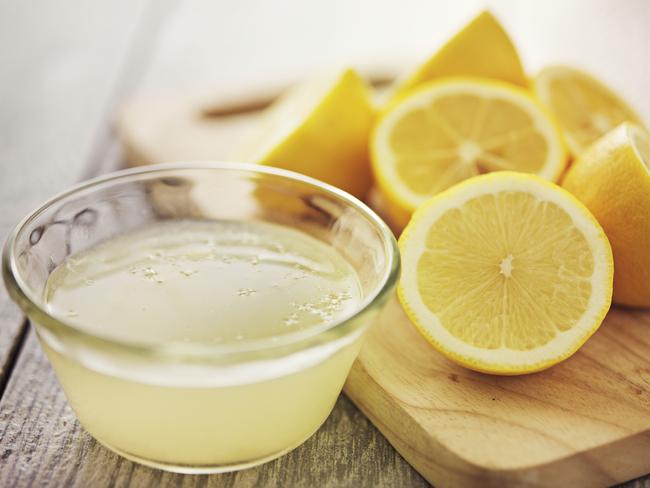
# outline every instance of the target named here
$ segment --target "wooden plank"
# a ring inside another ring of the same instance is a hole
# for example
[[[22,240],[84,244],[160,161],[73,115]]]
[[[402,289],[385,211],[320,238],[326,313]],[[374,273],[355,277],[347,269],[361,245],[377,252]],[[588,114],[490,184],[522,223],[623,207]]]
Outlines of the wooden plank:
[[[620,488],[650,488],[650,478],[648,477],[643,477],[620,485]]]
[[[13,302],[11,302],[4,287],[0,287],[0,390],[0,397],[4,391],[9,377],[18,354],[27,329],[25,320],[18,308]]]
[[[41,0],[5,0],[0,5],[0,92],[0,235],[3,241],[20,218],[45,198],[62,190],[77,179],[87,159],[89,149],[104,118],[113,94],[123,59],[147,0],[94,3],[81,0],[54,3]],[[23,319],[16,306],[9,301],[4,287],[0,287],[0,395],[22,334]]]
[[[112,453],[100,445],[79,425],[60,388],[51,367],[38,344],[34,333],[30,332],[25,348],[0,409],[0,486],[77,486],[82,487],[135,486],[139,487],[176,486],[190,487],[267,486],[386,486],[424,487],[428,485],[395,451],[348,399],[341,395],[333,413],[322,428],[307,442],[284,457],[260,467],[229,474],[205,476],[192,476],[167,473],[135,464]]]

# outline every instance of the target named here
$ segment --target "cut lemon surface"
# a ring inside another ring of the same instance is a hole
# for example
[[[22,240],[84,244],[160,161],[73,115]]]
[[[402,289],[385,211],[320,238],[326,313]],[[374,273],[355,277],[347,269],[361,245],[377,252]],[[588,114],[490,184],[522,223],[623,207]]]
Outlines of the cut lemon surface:
[[[487,172],[503,170],[514,170],[536,174],[551,181],[557,179],[565,168],[567,157],[558,128],[542,106],[524,90],[506,83],[476,78],[451,78],[427,83],[406,97],[391,105],[381,117],[371,137],[371,152],[373,167],[380,189],[386,200],[387,212],[396,228],[404,226],[415,209],[428,198],[462,180]]]
[[[431,199],[418,209],[399,240],[403,271],[397,293],[407,315],[424,337],[449,359],[474,370],[497,374],[520,374],[543,370],[571,356],[598,328],[610,307],[612,290],[613,266],[610,245],[600,225],[584,206],[566,191],[536,176],[510,172],[500,172],[476,177],[455,186]]]
[[[639,117],[625,101],[604,84],[588,74],[577,69],[565,66],[550,66],[545,68],[535,77],[534,88],[538,97],[552,112],[561,126],[569,149],[574,156],[578,156],[592,143],[607,132],[625,121],[640,123]]]
[[[614,302],[630,306],[650,307],[650,133],[635,124],[624,123],[595,142],[574,162],[563,181],[562,185],[586,205],[603,227],[610,241],[614,257]]]
[[[520,59],[514,46],[504,29],[495,17],[488,11],[483,11],[450,39],[430,58],[404,79],[398,82],[393,92],[393,97],[399,97],[425,82],[441,77],[460,76],[466,76],[492,78],[519,85],[523,87],[527,86],[527,80]]]
[[[310,176],[343,189],[360,198],[365,198],[372,181],[367,145],[375,114],[366,82],[354,71],[347,69],[332,76],[310,80],[295,87],[273,104],[263,115],[262,121],[256,134],[238,156],[248,161],[284,168]]]

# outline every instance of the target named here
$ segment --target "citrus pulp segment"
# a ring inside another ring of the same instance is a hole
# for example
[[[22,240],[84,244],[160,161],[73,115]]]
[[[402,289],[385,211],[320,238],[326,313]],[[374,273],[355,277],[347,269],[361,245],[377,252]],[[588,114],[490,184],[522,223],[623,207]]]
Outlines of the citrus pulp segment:
[[[598,138],[621,123],[627,121],[640,123],[640,118],[626,102],[609,88],[592,76],[580,70],[566,66],[555,65],[546,67],[536,76],[533,84],[536,94],[543,103],[548,106],[562,127],[567,144],[572,154],[576,157]]]
[[[404,225],[415,208],[433,195],[467,178],[491,171],[514,170],[533,173],[550,180],[558,179],[565,167],[567,158],[558,128],[542,106],[524,90],[505,83],[475,78],[450,78],[425,84],[406,97],[391,105],[379,119],[371,137],[371,157],[378,184],[388,203],[388,212],[398,225]]]
[[[436,196],[419,208],[399,240],[403,271],[398,290],[400,300],[409,318],[427,340],[447,357],[471,369],[498,374],[521,374],[545,369],[570,356],[596,331],[609,308],[611,300],[613,267],[610,245],[600,226],[586,208],[566,191],[538,177],[509,171],[480,176],[459,184]]]

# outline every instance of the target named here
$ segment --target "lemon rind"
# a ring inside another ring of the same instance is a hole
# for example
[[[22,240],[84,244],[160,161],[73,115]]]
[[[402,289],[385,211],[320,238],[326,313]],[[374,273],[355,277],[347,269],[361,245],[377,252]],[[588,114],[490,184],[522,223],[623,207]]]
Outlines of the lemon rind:
[[[484,33],[487,28],[492,36],[499,36],[501,47],[505,50],[501,54],[511,59],[513,71],[504,76],[493,77],[516,86],[526,86],[526,78],[521,58],[513,41],[503,26],[489,10],[483,10],[446,40],[439,49],[431,55],[415,69],[408,73],[396,83],[392,90],[392,99],[400,98],[416,89],[422,84],[431,80],[426,75],[450,52],[459,51],[459,44],[463,44],[466,35],[477,29],[481,29]],[[462,73],[443,73],[447,76],[458,76]]]
[[[535,372],[551,367],[574,354],[599,327],[606,315],[611,303],[613,275],[612,251],[603,230],[584,205],[566,191],[547,181],[534,175],[512,172],[498,172],[471,178],[439,194],[418,209],[399,240],[402,257],[403,275],[398,287],[398,296],[408,317],[424,337],[439,351],[451,360],[471,369],[494,374],[512,375]],[[417,264],[423,248],[424,238],[431,224],[451,208],[459,207],[468,200],[482,194],[497,193],[506,190],[526,191],[558,205],[567,212],[576,226],[585,236],[594,256],[595,269],[592,279],[592,293],[587,308],[575,326],[564,332],[558,331],[556,337],[543,346],[531,350],[519,351],[503,348],[490,350],[476,347],[462,341],[451,334],[440,323],[438,317],[429,310],[421,299],[417,286]]]
[[[555,122],[550,112],[524,89],[502,81],[482,78],[464,77],[452,77],[428,82],[421,85],[407,96],[393,102],[380,117],[371,134],[371,162],[380,187],[384,193],[404,211],[412,212],[431,196],[414,193],[402,182],[395,169],[395,159],[388,143],[388,137],[395,123],[402,115],[439,97],[463,91],[463,87],[471,86],[474,94],[481,91],[493,99],[497,93],[500,98],[512,101],[519,106],[524,105],[534,121],[535,128],[541,132],[549,144],[549,151],[546,161],[538,175],[555,182],[561,175],[566,167],[567,153],[559,126]]]

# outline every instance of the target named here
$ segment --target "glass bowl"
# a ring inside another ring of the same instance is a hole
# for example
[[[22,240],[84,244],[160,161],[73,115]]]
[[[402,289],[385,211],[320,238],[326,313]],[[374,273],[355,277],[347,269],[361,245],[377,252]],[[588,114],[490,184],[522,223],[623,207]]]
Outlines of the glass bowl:
[[[6,242],[3,257],[3,275],[10,294],[29,318],[79,421],[98,441],[119,454],[140,463],[176,472],[211,473],[241,469],[276,458],[301,444],[315,432],[331,412],[360,346],[363,335],[395,286],[399,271],[399,255],[393,234],[375,213],[349,194],[311,178],[275,168],[235,163],[185,163],[160,165],[117,172],[84,183],[48,201],[20,222]],[[101,242],[157,222],[189,219],[208,221],[264,221],[298,229],[335,248],[357,272],[363,299],[353,312],[335,322],[292,332],[270,340],[262,339],[225,344],[169,342],[137,342],[90,332],[48,312],[43,295],[48,276],[63,260]]]

